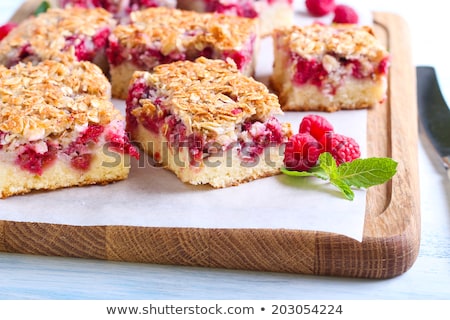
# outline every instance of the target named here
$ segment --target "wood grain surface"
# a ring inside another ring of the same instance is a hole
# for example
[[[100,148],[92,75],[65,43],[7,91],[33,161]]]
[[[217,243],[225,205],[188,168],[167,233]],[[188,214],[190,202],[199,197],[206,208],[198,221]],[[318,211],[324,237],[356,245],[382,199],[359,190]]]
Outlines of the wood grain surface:
[[[170,228],[119,226],[97,226],[91,227],[7,221],[0,221],[0,251],[53,256],[62,256],[149,263],[267,271],[380,279],[394,277],[407,271],[414,263],[418,254],[420,239],[420,212],[417,149],[418,137],[415,74],[410,51],[409,30],[404,20],[395,14],[376,12],[374,16],[376,34],[386,45],[392,58],[389,80],[388,98],[384,104],[368,111],[368,155],[392,157],[399,162],[398,172],[389,183],[369,189],[367,195],[364,234],[362,243],[340,235],[325,232],[278,229],[226,229]],[[11,20],[19,21],[31,12],[40,1],[27,1]]]

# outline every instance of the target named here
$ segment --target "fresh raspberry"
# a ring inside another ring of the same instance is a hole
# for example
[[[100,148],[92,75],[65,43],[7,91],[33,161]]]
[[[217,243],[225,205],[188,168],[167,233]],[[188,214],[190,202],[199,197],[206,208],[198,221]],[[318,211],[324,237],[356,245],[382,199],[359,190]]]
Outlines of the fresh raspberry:
[[[308,133],[314,137],[318,141],[320,141],[322,137],[325,133],[334,131],[333,127],[329,121],[323,117],[318,115],[306,115],[302,120],[299,127],[299,133]]]
[[[334,10],[334,15],[333,22],[336,23],[343,23],[354,24],[358,23],[359,19],[357,12],[351,7],[347,5],[337,5]]]
[[[307,171],[316,165],[318,160],[319,156],[323,151],[322,147],[318,141],[314,137],[307,133],[299,133],[292,136],[287,143],[285,149],[284,160],[284,164],[286,168],[290,170],[301,171]]]
[[[330,152],[333,157],[336,161],[337,165],[339,165],[345,162],[350,162],[360,157],[360,148],[357,142],[353,138],[331,132],[329,132],[324,135],[320,141],[320,142],[325,152]]]
[[[306,0],[305,3],[307,9],[310,14],[314,16],[320,17],[325,15],[333,11],[335,7],[335,1],[333,0]]]
[[[17,28],[17,24],[13,23],[7,23],[1,26],[0,27],[0,41],[4,39],[16,26]]]

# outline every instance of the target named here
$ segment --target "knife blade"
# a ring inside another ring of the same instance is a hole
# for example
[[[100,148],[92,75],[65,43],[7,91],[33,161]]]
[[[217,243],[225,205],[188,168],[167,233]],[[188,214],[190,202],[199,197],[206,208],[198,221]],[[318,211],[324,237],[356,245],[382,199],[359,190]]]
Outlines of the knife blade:
[[[429,66],[416,66],[417,86],[417,93],[419,117],[421,124],[431,143],[441,158],[446,169],[450,180],[450,111],[447,105],[440,89],[435,69]]]

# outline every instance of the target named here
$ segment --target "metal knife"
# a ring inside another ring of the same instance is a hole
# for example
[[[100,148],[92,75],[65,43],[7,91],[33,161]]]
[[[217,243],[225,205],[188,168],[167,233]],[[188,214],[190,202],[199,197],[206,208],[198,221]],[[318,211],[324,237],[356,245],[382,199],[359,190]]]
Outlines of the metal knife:
[[[450,180],[450,110],[447,105],[441,92],[434,67],[426,66],[416,66],[417,82],[417,91],[419,118],[421,123],[430,141],[440,156],[447,171]]]

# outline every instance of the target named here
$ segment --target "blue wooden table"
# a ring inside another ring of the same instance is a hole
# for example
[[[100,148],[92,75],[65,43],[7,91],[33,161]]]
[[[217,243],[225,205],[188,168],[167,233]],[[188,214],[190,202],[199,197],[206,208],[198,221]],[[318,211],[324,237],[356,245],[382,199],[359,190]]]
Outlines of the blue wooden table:
[[[420,132],[419,151],[419,172],[421,195],[422,233],[421,247],[418,259],[409,271],[393,279],[377,280],[320,277],[291,274],[270,273],[126,263],[68,258],[34,256],[0,253],[0,299],[217,299],[450,299],[450,183],[436,155],[424,135]],[[404,16],[411,28],[413,57],[415,64],[436,66],[446,99],[450,102],[450,67],[448,63],[448,52],[444,48],[444,34],[436,31],[438,25],[447,24],[446,29],[450,29],[447,10],[436,11],[432,15],[423,11],[423,1],[408,2],[383,0],[364,1],[370,10],[395,12]],[[6,22],[21,3],[2,1],[0,5],[0,22]],[[437,0],[428,0],[427,5],[437,9],[443,3]]]

